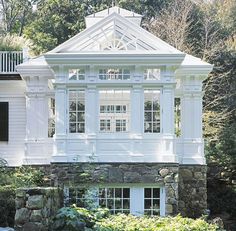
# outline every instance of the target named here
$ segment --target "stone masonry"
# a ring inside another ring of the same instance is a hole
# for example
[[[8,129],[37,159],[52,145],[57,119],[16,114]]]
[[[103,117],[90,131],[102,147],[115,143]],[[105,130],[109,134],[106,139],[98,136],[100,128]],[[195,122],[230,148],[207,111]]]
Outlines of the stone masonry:
[[[16,204],[15,227],[17,231],[49,231],[49,224],[50,220],[59,208],[63,206],[62,190],[64,186],[90,186],[102,184],[151,184],[165,187],[166,197],[165,201],[166,215],[175,215],[180,212],[183,216],[192,217],[198,217],[205,213],[207,207],[206,176],[207,167],[200,165],[186,165],[172,164],[150,163],[61,163],[55,163],[50,166],[45,166],[45,174],[51,173],[49,177],[52,186],[57,188],[32,188],[28,189],[22,188],[18,189],[16,193]]]
[[[55,215],[57,210],[62,207],[62,190],[57,188],[49,187],[47,188],[21,188],[17,189],[16,194],[16,203],[15,226],[15,230],[20,231],[49,231],[49,226],[50,218]]]
[[[179,210],[183,216],[191,217],[195,218],[196,217],[200,217],[201,215],[206,213],[207,205],[207,185],[206,187],[207,181],[206,177],[207,171],[207,166],[205,165],[180,165],[179,168]]]
[[[106,163],[102,164],[92,163],[78,163],[76,164],[52,164],[52,172],[51,179],[53,182],[54,186],[75,185],[79,185],[83,184],[88,185],[102,184],[106,183],[108,184],[112,183],[121,184],[137,183],[144,184],[152,184],[160,186],[165,186],[166,194],[166,215],[174,215],[178,213],[178,164],[171,164],[137,163]]]

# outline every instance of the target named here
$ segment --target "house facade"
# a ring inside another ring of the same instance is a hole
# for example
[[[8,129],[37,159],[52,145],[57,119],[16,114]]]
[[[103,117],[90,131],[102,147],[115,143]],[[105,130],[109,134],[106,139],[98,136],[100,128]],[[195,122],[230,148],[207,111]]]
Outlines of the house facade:
[[[6,159],[11,166],[26,165],[40,165],[50,170],[50,176],[54,185],[60,185],[64,187],[67,202],[86,203],[84,194],[94,199],[95,204],[107,207],[114,213],[120,212],[136,214],[166,215],[181,212],[185,215],[198,216],[206,210],[206,169],[204,153],[204,142],[202,138],[202,82],[212,69],[211,65],[197,58],[179,51],[140,27],[142,16],[118,7],[114,7],[86,17],[86,29],[46,54],[18,65],[17,70],[20,76],[19,80],[6,79],[0,81],[1,123],[3,127],[0,144],[0,157]],[[75,185],[78,189],[75,193]],[[73,192],[76,196],[72,197]]]

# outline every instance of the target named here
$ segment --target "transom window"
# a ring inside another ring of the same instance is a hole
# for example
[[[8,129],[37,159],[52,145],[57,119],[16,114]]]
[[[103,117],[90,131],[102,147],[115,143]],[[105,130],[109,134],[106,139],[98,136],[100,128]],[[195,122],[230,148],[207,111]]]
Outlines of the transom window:
[[[144,132],[147,133],[159,133],[160,131],[160,91],[158,90],[145,90],[144,93]]]
[[[99,204],[101,207],[105,207],[109,209],[112,214],[121,213],[130,213],[130,189],[128,188],[99,188]]]
[[[69,80],[85,80],[85,69],[69,69]]]
[[[147,215],[160,215],[160,188],[144,188],[144,214]]]
[[[85,94],[84,90],[69,90],[69,132],[72,133],[84,133],[85,131]]]
[[[102,80],[130,80],[130,71],[129,69],[117,68],[107,68],[105,69],[100,69],[99,72],[99,79]]]
[[[160,73],[161,75],[160,69],[145,69],[144,72],[144,80],[160,80]]]
[[[130,91],[128,90],[100,90],[99,93],[99,97],[100,111],[99,115],[100,119],[100,131],[103,132],[126,132],[129,130],[130,110]]]

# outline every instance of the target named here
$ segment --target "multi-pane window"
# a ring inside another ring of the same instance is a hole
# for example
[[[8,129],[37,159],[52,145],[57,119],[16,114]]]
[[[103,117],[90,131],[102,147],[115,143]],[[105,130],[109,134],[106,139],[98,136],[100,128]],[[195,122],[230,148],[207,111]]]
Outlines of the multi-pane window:
[[[130,71],[129,69],[117,68],[107,68],[105,69],[100,69],[99,72],[99,79],[102,80],[130,80]]]
[[[49,106],[48,104],[49,111],[48,120],[48,137],[53,137],[53,136],[55,133],[55,99],[53,98],[49,98],[48,102]]]
[[[69,188],[64,186],[64,201],[65,207],[74,204],[80,207],[90,208],[93,207],[99,207],[97,206],[108,208],[112,214],[123,213],[130,213],[136,215],[165,215],[164,207],[165,201],[163,197],[165,192],[163,189],[157,187],[147,186],[140,186],[136,185],[132,185],[104,186],[87,186],[73,187]]]
[[[181,99],[179,98],[175,98],[175,102],[174,100],[175,106],[174,104],[175,108],[175,133],[178,138],[181,134]]]
[[[160,188],[144,188],[144,214],[147,215],[160,215]]]
[[[103,132],[125,132],[129,130],[130,108],[130,91],[128,90],[100,90],[99,93],[99,97],[100,111],[99,115],[100,119],[100,131]]]
[[[144,72],[144,80],[160,80],[160,73],[161,75],[160,69],[145,69]]]
[[[85,131],[85,94],[84,90],[69,90],[69,132],[72,133],[84,133]]]
[[[99,188],[99,204],[101,207],[105,207],[109,209],[112,214],[121,213],[130,213],[130,189],[128,188]]]
[[[145,90],[144,93],[144,132],[147,133],[159,133],[160,131],[160,91],[158,90]]]
[[[85,69],[69,69],[69,80],[85,80]]]

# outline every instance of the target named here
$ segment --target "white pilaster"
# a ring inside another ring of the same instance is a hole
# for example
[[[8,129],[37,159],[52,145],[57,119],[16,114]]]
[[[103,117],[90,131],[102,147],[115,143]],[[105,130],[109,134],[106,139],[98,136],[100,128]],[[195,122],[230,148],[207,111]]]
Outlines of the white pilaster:
[[[202,138],[202,94],[201,89],[202,85],[201,83],[201,79],[198,79],[198,76],[185,76],[183,83],[183,92],[181,106],[181,132],[183,149],[182,160],[182,164],[205,164],[204,149],[204,142]]]
[[[38,76],[25,77],[27,87],[26,88],[26,128],[25,151],[25,157],[24,162],[25,164],[44,163],[49,163],[48,146],[47,147],[48,139],[48,99],[47,95],[48,87],[48,77],[43,77],[39,78]]]
[[[88,134],[90,136],[95,136],[97,131],[98,117],[99,105],[96,87],[97,86],[91,85],[89,86],[88,87],[86,92],[85,107],[85,116],[86,114],[85,122],[86,134]]]
[[[136,136],[141,136],[141,135],[143,131],[143,103],[144,105],[143,98],[143,91],[141,87],[142,86],[136,85],[132,87],[134,88],[133,89],[131,95],[131,114],[132,118],[130,118],[130,131]]]

